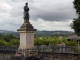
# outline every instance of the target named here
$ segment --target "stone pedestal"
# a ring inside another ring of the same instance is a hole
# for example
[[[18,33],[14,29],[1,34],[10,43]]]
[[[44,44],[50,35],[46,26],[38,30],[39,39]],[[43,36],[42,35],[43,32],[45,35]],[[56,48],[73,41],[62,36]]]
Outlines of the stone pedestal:
[[[20,33],[20,45],[18,50],[22,50],[22,54],[25,56],[27,56],[27,53],[29,53],[25,50],[30,49],[34,47],[34,31],[35,33],[36,29],[34,29],[32,25],[31,26],[30,22],[24,22],[20,28],[21,29],[16,30]]]
[[[21,49],[32,48],[34,47],[34,31],[19,31],[20,33],[20,47]]]

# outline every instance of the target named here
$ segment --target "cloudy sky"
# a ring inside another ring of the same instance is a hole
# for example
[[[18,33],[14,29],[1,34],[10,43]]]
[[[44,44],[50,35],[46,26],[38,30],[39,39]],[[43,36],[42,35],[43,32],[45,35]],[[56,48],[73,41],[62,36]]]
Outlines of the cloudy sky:
[[[0,30],[6,30],[15,31],[20,28],[20,27],[23,23],[24,19],[23,18],[23,10],[24,12],[23,8],[26,2],[30,3],[29,4],[30,12],[29,10],[30,17],[30,21],[32,25],[33,25],[35,29],[40,30],[50,30],[48,31],[52,30],[52,31],[56,30],[60,30],[73,31],[70,26],[71,22],[72,24],[73,18],[77,17],[76,16],[76,13],[74,8],[73,7],[73,0],[0,0]]]

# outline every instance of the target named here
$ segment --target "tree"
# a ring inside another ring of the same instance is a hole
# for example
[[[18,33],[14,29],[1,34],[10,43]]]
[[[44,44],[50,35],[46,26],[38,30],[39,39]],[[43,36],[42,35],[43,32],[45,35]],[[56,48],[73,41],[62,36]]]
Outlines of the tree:
[[[76,10],[77,16],[78,17],[74,19],[72,24],[71,25],[71,26],[74,30],[76,34],[80,36],[80,0],[74,0],[73,5],[74,3],[74,7]]]
[[[0,46],[19,46],[19,38],[11,34],[5,34],[7,35],[1,34],[0,35]]]
[[[66,41],[65,44],[67,46],[78,46],[77,41]]]
[[[19,40],[15,39],[11,39],[13,40],[10,40],[9,45],[15,46],[19,46],[19,42],[20,44]]]
[[[72,27],[77,35],[80,36],[80,18],[75,18],[77,19],[74,19],[72,26]]]
[[[80,0],[74,0],[73,5],[74,3],[74,7],[76,10],[76,12],[80,18]]]
[[[4,40],[0,40],[0,46],[7,46],[9,44]]]

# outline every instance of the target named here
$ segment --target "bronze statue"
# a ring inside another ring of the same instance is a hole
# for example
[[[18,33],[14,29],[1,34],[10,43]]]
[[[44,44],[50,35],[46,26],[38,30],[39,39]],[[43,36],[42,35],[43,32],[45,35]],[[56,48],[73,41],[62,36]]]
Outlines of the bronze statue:
[[[19,31],[21,31],[25,33],[32,31],[31,32],[31,34],[33,30],[33,32],[37,30],[33,28],[32,24],[30,24],[29,19],[29,10],[28,3],[25,3],[24,10],[24,22],[20,28],[21,29],[16,30]]]
[[[25,3],[24,10],[24,22],[29,22],[29,10],[28,3]]]

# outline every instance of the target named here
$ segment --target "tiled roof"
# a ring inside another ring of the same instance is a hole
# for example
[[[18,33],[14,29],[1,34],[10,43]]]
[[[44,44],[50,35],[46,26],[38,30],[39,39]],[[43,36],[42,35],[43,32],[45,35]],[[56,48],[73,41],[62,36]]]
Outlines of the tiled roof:
[[[80,36],[77,36],[76,34],[72,34],[68,36],[67,39],[73,39],[80,40]]]

